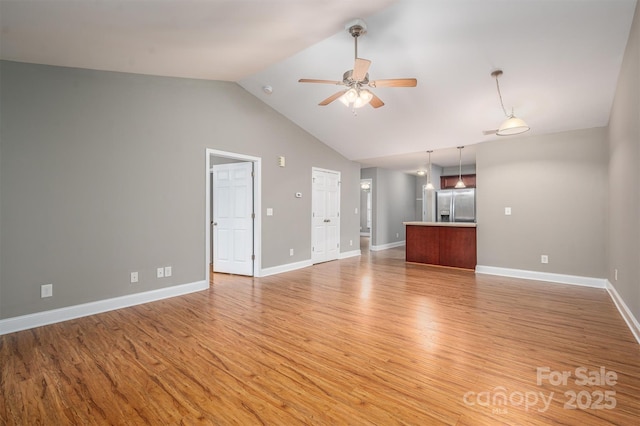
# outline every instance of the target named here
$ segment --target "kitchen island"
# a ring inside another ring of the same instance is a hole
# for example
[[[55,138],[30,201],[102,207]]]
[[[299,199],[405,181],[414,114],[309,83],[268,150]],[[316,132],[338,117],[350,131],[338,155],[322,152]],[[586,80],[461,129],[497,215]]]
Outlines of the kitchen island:
[[[476,223],[428,222],[403,222],[406,227],[406,261],[411,262],[470,269],[475,269],[477,260],[476,247]]]

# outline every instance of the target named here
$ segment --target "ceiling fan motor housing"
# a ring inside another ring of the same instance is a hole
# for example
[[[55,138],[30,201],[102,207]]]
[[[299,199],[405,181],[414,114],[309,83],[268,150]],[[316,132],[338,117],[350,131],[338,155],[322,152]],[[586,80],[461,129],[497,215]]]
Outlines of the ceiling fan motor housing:
[[[343,83],[347,86],[351,86],[357,83],[359,83],[365,85],[369,83],[369,74],[367,73],[363,79],[359,81],[356,81],[353,77],[353,70],[347,70],[343,75]]]

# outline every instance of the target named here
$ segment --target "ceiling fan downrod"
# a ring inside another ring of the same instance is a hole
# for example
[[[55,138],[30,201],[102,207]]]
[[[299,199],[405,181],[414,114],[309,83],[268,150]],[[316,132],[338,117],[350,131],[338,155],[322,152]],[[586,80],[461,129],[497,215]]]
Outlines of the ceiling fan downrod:
[[[366,33],[366,30],[362,25],[356,24],[349,27],[349,32],[352,36],[354,38],[355,50],[355,57],[353,58],[357,59],[358,57],[358,37]]]

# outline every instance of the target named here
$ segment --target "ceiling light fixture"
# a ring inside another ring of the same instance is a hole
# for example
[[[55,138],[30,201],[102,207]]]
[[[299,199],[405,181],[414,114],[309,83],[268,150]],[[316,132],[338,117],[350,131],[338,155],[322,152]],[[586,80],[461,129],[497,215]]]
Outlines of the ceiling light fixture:
[[[370,102],[374,95],[367,89],[359,89],[356,85],[345,92],[339,99],[345,106],[355,108],[360,108],[366,105]]]
[[[457,148],[459,151],[459,178],[455,186],[456,189],[466,188],[466,186],[463,181],[461,177],[461,158],[462,148],[463,150],[464,146],[458,146]]]
[[[433,184],[431,181],[432,173],[431,156],[432,150],[427,150],[428,156],[428,161],[427,180],[426,189],[429,190],[433,190],[435,189]]]
[[[504,106],[498,79],[503,73],[502,69],[491,72],[491,76],[495,78],[497,90],[501,106],[504,113],[507,118],[499,127],[495,134],[499,136],[507,136],[521,134],[531,129],[522,119],[515,117],[512,107],[511,114],[508,114]]]

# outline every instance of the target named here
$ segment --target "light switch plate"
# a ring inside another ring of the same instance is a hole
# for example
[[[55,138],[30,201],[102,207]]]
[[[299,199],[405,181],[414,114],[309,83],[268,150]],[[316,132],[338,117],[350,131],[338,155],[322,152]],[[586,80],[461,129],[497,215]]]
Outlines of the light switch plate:
[[[53,297],[52,296],[52,284],[46,284],[41,286],[41,298]]]
[[[512,214],[511,207],[505,207],[505,215],[510,215]]]
[[[269,216],[273,216],[273,208],[267,208],[266,211],[266,215]]]
[[[171,277],[172,275],[172,268],[171,266],[168,266],[164,267],[164,276],[167,277]]]

